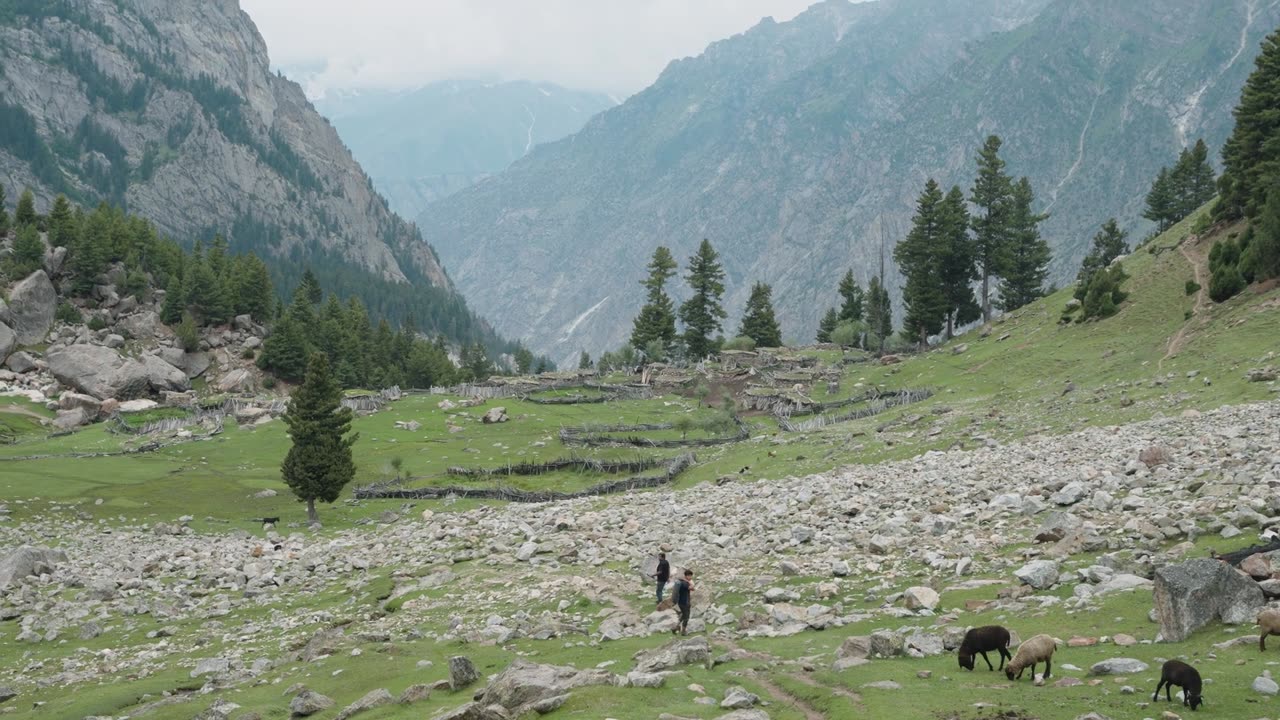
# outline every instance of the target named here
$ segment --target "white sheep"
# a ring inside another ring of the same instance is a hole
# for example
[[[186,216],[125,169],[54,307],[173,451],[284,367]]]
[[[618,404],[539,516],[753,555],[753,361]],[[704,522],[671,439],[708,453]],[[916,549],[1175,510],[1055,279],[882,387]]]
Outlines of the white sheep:
[[[1056,642],[1054,638],[1045,634],[1040,634],[1030,638],[1021,644],[1012,660],[1006,665],[1005,672],[1008,679],[1012,681],[1020,678],[1025,668],[1030,666],[1033,680],[1035,676],[1035,666],[1042,661],[1045,665],[1044,677],[1048,678],[1051,674],[1051,659],[1056,648]]]

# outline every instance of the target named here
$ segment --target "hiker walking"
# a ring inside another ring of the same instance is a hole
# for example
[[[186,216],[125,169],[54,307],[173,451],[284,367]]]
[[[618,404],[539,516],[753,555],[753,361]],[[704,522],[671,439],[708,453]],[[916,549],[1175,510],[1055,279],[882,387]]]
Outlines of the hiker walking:
[[[656,600],[658,604],[662,603],[665,587],[670,578],[670,567],[664,551],[658,554],[658,561],[655,573],[651,575],[656,581]]]
[[[674,592],[676,606],[679,616],[678,626],[674,632],[683,635],[687,634],[687,625],[690,617],[691,607],[691,594],[694,589],[692,582],[694,573],[686,568],[681,579],[676,582]]]

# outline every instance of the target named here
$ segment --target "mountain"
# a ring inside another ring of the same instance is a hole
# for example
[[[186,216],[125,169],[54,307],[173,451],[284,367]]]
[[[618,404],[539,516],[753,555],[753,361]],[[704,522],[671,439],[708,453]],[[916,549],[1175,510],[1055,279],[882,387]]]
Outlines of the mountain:
[[[503,173],[430,206],[419,218],[459,285],[500,328],[559,360],[622,345],[644,296],[638,283],[655,245],[666,244],[683,261],[706,236],[724,256],[731,333],[754,280],[772,283],[785,339],[810,340],[824,309],[834,304],[838,278],[848,267],[865,284],[907,229],[915,198],[928,177],[969,188],[977,151],[987,134],[1001,134],[1011,174],[1029,176],[1042,206],[1053,214],[1041,228],[1054,247],[1053,282],[1070,279],[1099,223],[1114,214],[1139,237],[1149,226],[1139,217],[1143,197],[1160,166],[1172,163],[1180,147],[1202,136],[1216,149],[1229,133],[1232,108],[1262,37],[1280,22],[1280,7],[1249,0],[1138,0],[1122,3],[1093,0],[885,0],[857,4],[826,0],[784,24],[767,19],[741,35],[713,44],[699,57],[674,61],[651,87],[595,118],[575,136],[538,148]]]
[[[276,287],[288,291],[309,264],[328,291],[359,295],[373,314],[397,320],[412,317],[421,330],[446,332],[456,340],[493,339],[492,332],[470,314],[431,248],[412,225],[393,214],[332,127],[307,100],[299,86],[271,71],[265,41],[235,0],[7,0],[0,4],[0,180],[14,196],[24,187],[33,188],[42,213],[58,192],[89,208],[105,200],[155,222],[160,230],[188,243],[222,233],[234,251],[254,250],[267,260]]]
[[[617,104],[611,97],[598,93],[570,90],[553,84],[525,82],[485,83],[473,81],[447,81],[403,92],[371,91],[331,94],[315,101],[316,109],[329,118],[393,209],[407,217],[416,217],[430,202],[449,195],[509,166],[537,145],[558,140],[579,130],[592,116]]]

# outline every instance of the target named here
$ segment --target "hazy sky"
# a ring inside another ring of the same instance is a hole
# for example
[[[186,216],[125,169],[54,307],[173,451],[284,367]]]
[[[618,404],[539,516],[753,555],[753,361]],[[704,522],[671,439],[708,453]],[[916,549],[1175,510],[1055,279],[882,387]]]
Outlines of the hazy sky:
[[[671,59],[699,54],[710,42],[744,31],[769,14],[779,21],[789,20],[815,0],[362,0],[242,0],[242,7],[250,14],[268,43],[273,64],[290,72],[314,96],[328,89],[403,88],[437,80],[462,77],[549,81],[572,87],[628,95],[650,84]]]

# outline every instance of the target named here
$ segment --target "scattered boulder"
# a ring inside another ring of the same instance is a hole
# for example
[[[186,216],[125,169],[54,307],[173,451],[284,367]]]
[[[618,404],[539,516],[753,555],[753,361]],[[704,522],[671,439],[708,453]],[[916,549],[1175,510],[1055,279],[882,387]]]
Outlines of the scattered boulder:
[[[1252,689],[1256,692],[1267,695],[1275,695],[1280,692],[1280,684],[1277,684],[1272,678],[1264,676],[1260,676],[1255,678],[1252,684]]]
[[[17,692],[8,687],[0,686],[0,702],[6,702],[16,697],[17,697]]]
[[[507,422],[509,419],[505,407],[500,406],[489,409],[483,416],[481,421],[485,424],[494,424]]]
[[[930,587],[917,586],[908,588],[904,593],[903,597],[905,606],[909,609],[916,610],[923,609],[932,610],[936,608],[940,601],[940,595]]]
[[[58,302],[58,298],[54,287],[44,270],[37,270],[16,284],[11,291],[9,299],[9,307],[12,328],[20,345],[32,345],[44,342],[53,323]]]
[[[1278,375],[1277,369],[1273,367],[1266,367],[1262,368],[1254,368],[1247,371],[1245,379],[1249,382],[1271,382],[1276,380]]]
[[[720,703],[720,708],[734,710],[745,709],[753,707],[759,703],[760,698],[756,695],[749,692],[740,686],[732,686],[726,690],[724,699]]]
[[[1037,590],[1047,589],[1056,583],[1059,578],[1059,567],[1057,563],[1049,560],[1036,560],[1028,563],[1015,571],[1015,576],[1022,582]]]
[[[1075,515],[1064,511],[1056,510],[1049,513],[1036,532],[1035,539],[1037,543],[1054,542],[1059,541],[1083,527],[1083,521]]]
[[[1087,493],[1087,489],[1083,483],[1077,481],[1073,481],[1065,485],[1057,492],[1050,496],[1049,500],[1053,503],[1060,506],[1067,506],[1076,504],[1083,500]]]
[[[249,391],[253,390],[253,376],[247,369],[240,368],[232,370],[224,375],[217,383],[217,387],[220,392],[229,393],[237,393]]]
[[[1148,664],[1140,660],[1129,658],[1112,658],[1096,663],[1090,667],[1089,674],[1097,676],[1104,675],[1131,675],[1144,672],[1149,668]]]
[[[358,700],[345,708],[336,716],[336,720],[345,720],[357,714],[386,705],[394,703],[395,699],[387,689],[377,689],[368,693]]]
[[[449,668],[449,680],[451,689],[457,691],[474,683],[480,679],[480,674],[470,659],[464,656],[451,656],[448,662]]]
[[[1251,578],[1225,563],[1212,558],[1200,558],[1162,567],[1155,571],[1154,594],[1155,613],[1161,628],[1161,638],[1166,642],[1181,642],[1198,629],[1216,620],[1231,624],[1251,623],[1265,603],[1263,592]]]
[[[477,701],[489,706],[497,705],[506,710],[513,717],[521,717],[530,712],[537,712],[536,706],[558,700],[561,705],[565,696],[574,689],[591,686],[620,686],[623,679],[603,669],[580,670],[570,667],[536,664],[523,659],[517,659],[494,678],[488,686],[476,695]]]
[[[127,331],[132,338],[145,341],[153,339],[164,327],[155,311],[146,310],[119,318],[116,323],[117,329]]]
[[[636,670],[643,672],[655,672],[669,670],[686,665],[707,665],[711,660],[711,651],[707,638],[700,636],[675,640],[659,648],[640,652],[636,656]]]
[[[290,702],[289,707],[292,717],[306,717],[321,712],[334,706],[334,701],[328,697],[310,690],[305,689]]]
[[[1169,452],[1166,448],[1157,445],[1147,447],[1140,451],[1138,460],[1149,468],[1169,463],[1170,458]]]
[[[78,407],[67,410],[59,410],[52,422],[53,426],[61,431],[68,431],[89,423],[93,419],[86,407]]]
[[[36,360],[28,353],[24,351],[19,351],[8,355],[5,361],[5,366],[12,371],[20,374],[29,372],[38,368]]]
[[[28,576],[49,573],[59,564],[67,561],[67,555],[60,550],[23,545],[0,560],[0,590],[6,590]]]

